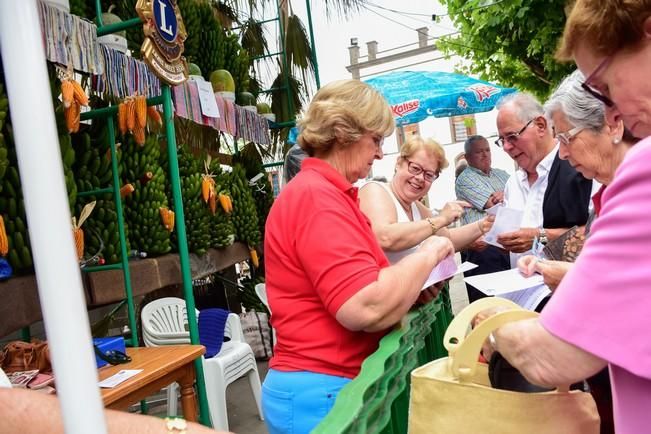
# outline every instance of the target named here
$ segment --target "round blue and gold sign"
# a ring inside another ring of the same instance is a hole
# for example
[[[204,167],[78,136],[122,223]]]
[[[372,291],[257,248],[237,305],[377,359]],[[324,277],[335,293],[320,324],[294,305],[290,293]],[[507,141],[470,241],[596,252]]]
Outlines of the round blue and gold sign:
[[[176,12],[171,0],[154,0],[152,5],[154,14],[154,20],[156,24],[156,28],[159,35],[166,41],[170,43],[175,41],[178,30]]]

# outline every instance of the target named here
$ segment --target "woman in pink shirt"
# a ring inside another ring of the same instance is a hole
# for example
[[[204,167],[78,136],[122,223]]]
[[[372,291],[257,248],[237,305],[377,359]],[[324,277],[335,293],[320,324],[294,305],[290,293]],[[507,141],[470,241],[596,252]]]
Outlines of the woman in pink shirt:
[[[603,195],[601,212],[575,265],[565,276],[539,319],[517,322],[502,327],[494,333],[496,349],[533,383],[549,386],[567,385],[593,375],[605,366],[609,367],[613,390],[616,433],[634,434],[648,432],[651,425],[651,298],[651,258],[648,253],[651,242],[651,138],[646,138],[630,150]],[[621,120],[637,138],[651,135],[651,39],[651,0],[624,2],[620,0],[578,0],[568,18],[559,55],[563,59],[573,58],[587,79],[582,84],[583,89],[607,105],[607,116],[612,123]]]

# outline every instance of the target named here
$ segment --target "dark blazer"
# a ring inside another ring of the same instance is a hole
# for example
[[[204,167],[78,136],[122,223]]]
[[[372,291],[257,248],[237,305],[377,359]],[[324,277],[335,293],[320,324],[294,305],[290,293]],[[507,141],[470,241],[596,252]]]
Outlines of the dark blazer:
[[[576,225],[580,226],[585,225],[588,219],[588,209],[592,187],[592,181],[585,178],[570,165],[568,161],[560,159],[557,152],[551,168],[543,201],[543,228],[570,228]]]

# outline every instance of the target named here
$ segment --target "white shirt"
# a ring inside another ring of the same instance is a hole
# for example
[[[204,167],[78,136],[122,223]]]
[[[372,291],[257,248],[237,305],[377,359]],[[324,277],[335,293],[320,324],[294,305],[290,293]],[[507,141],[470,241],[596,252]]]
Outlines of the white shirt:
[[[544,219],[543,214],[543,202],[548,182],[548,176],[559,148],[557,144],[551,152],[546,155],[536,167],[538,177],[533,184],[529,184],[527,172],[521,168],[517,169],[507,182],[504,191],[504,202],[507,207],[523,211],[523,216],[520,227],[525,227],[542,228]],[[511,264],[512,268],[516,267],[518,258],[527,254],[531,254],[530,250],[523,253],[510,253]]]
[[[422,218],[419,209],[414,201],[411,205],[411,209],[413,220],[411,220],[394,194],[389,184],[375,181],[369,181],[366,185],[369,183],[374,183],[383,187],[388,194],[393,200],[397,215],[397,223],[401,223],[415,221],[420,221]],[[391,265],[396,263],[406,256],[417,251],[419,246],[419,244],[410,248],[398,251],[389,251],[385,250],[384,252]]]
[[[550,153],[546,155],[540,163],[536,166],[536,170],[538,177],[534,183],[530,186],[527,175],[527,172],[520,168],[510,177],[506,184],[504,192],[504,204],[510,208],[524,211],[520,227],[542,228],[544,220],[543,211],[543,203],[546,190],[548,183],[548,176],[559,148],[558,143]],[[531,253],[531,250],[523,253],[510,253],[511,267],[515,268],[520,257]],[[602,185],[594,179],[593,182],[591,196],[595,194]],[[593,207],[591,200],[589,203],[589,210]]]
[[[6,375],[2,369],[0,369],[0,388],[10,388],[12,387],[11,383]]]

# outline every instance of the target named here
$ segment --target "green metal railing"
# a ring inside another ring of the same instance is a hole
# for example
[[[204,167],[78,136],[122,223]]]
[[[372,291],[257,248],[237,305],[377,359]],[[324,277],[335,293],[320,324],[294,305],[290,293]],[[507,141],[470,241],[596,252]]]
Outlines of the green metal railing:
[[[315,434],[365,434],[369,433],[400,434],[407,434],[411,371],[415,368],[431,361],[447,355],[443,343],[443,336],[452,317],[447,286],[441,293],[437,301],[423,306],[409,313],[398,327],[380,341],[379,348],[364,361],[359,375],[342,389],[331,411],[311,433]]]
[[[170,85],[163,84],[161,95],[147,99],[147,105],[163,105],[163,120],[165,128],[169,166],[169,181],[171,185],[174,207],[183,290],[187,309],[191,344],[199,344],[199,339],[192,284],[189,255],[178,164]],[[113,177],[111,190],[114,194],[118,223],[119,236],[121,247],[121,263],[103,266],[86,267],[85,271],[91,272],[112,269],[122,269],[124,274],[125,290],[128,308],[128,315],[131,332],[130,344],[137,347],[137,324],[126,245],[126,240],[124,228],[124,218],[120,193],[120,184],[116,154],[114,123],[117,112],[116,105],[90,111],[81,115],[81,119],[106,119],[108,123],[109,137],[111,152]],[[196,375],[199,406],[199,423],[211,427],[202,362],[200,358],[194,361]],[[130,19],[118,24],[104,26],[101,17],[101,0],[95,0],[96,14],[96,19],[98,26],[97,32],[99,36],[109,34],[143,24],[139,18]],[[86,192],[87,195],[95,192]]]

